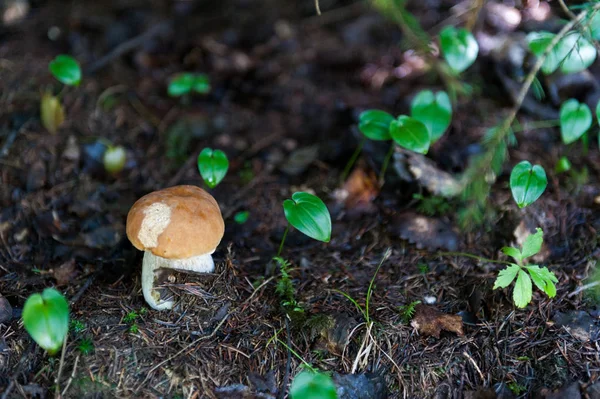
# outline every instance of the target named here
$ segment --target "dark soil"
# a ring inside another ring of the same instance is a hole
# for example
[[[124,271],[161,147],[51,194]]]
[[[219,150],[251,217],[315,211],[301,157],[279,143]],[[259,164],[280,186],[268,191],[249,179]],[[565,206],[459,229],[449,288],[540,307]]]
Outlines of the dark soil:
[[[32,0],[26,19],[0,29],[0,292],[13,308],[13,316],[0,325],[0,392],[3,398],[54,396],[61,357],[51,358],[29,338],[19,317],[27,296],[54,285],[70,300],[72,324],[58,385],[65,398],[153,397],[190,398],[282,397],[303,363],[288,348],[317,368],[344,374],[366,374],[377,389],[392,398],[462,398],[468,391],[509,386],[527,398],[580,380],[583,388],[597,381],[600,370],[597,326],[582,337],[555,320],[557,312],[583,311],[597,324],[599,313],[588,289],[570,295],[593,274],[598,256],[600,158],[596,144],[584,156],[580,144],[562,146],[557,127],[519,132],[518,143],[488,199],[496,213],[491,221],[466,231],[458,229],[456,203],[430,220],[436,228],[406,240],[400,224],[418,216],[413,194],[425,191],[416,184],[403,182],[390,167],[382,190],[351,206],[339,200],[340,174],[357,145],[356,116],[365,109],[378,108],[397,114],[408,112],[410,100],[419,90],[444,88],[435,73],[415,69],[399,29],[365,4],[339,0],[321,1],[322,17],[315,16],[313,1],[149,2],[136,1],[74,2]],[[207,276],[175,274],[162,277],[179,299],[174,311],[147,310],[140,286],[142,254],[126,240],[125,221],[130,205],[147,192],[179,184],[204,185],[196,167],[196,156],[204,146],[225,150],[231,163],[227,178],[210,193],[220,202],[227,233],[215,253],[216,272]],[[486,129],[501,121],[512,104],[506,88],[492,71],[499,59],[484,55],[462,78],[474,85],[473,96],[460,98],[449,130],[427,155],[450,174],[465,170]],[[458,251],[497,260],[502,247],[516,242],[514,231],[520,224],[543,228],[546,245],[542,263],[558,275],[558,295],[552,300],[534,289],[533,301],[525,310],[513,307],[510,290],[491,290],[500,265],[437,252],[452,238]],[[280,203],[298,190],[315,192],[328,204],[333,218],[333,234],[330,244],[313,241],[292,229],[282,255],[291,262],[297,299],[305,312],[288,319],[275,290],[278,274],[271,261],[287,224]],[[56,135],[49,134],[39,119],[40,90],[62,88],[48,72],[48,62],[60,53],[70,53],[83,64],[83,85],[62,92],[67,119]],[[405,321],[399,307],[431,297],[437,310],[463,317],[464,336],[442,331],[439,338],[421,335]],[[550,171],[548,190],[536,203],[520,211],[510,196],[507,181],[512,166],[523,158]],[[183,71],[203,72],[210,77],[212,93],[174,100],[165,91],[171,75]],[[410,8],[425,27],[435,33],[437,24],[457,16],[453,1],[417,1]],[[125,147],[129,161],[118,176],[108,176],[101,164],[105,140]],[[388,148],[368,144],[357,167],[376,175]],[[392,251],[375,278],[368,322],[343,292],[364,306],[370,281],[388,248]],[[587,169],[587,179],[551,173],[560,155],[568,155],[576,170]],[[478,30],[501,34],[482,11]],[[237,211],[250,211],[246,224],[233,221]],[[518,117],[522,125],[538,117],[526,110]],[[558,107],[547,99],[544,106],[555,114]],[[526,20],[513,33],[528,32]],[[563,16],[557,10],[545,24]]]

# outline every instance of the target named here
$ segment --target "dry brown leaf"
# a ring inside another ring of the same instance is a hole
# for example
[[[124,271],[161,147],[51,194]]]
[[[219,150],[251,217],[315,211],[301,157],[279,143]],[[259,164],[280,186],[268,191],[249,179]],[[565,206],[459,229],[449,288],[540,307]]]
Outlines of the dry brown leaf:
[[[462,319],[459,315],[452,315],[443,313],[428,305],[419,304],[415,308],[415,315],[411,321],[411,325],[418,330],[421,335],[432,336],[438,338],[442,330],[453,332],[460,336],[464,335]]]
[[[345,195],[344,203],[347,210],[360,213],[368,213],[375,210],[375,206],[373,205],[373,201],[379,193],[379,187],[376,174],[371,170],[366,170],[362,167],[355,168],[346,181],[343,188]]]
[[[414,244],[420,249],[425,248],[432,250],[443,249],[454,251],[458,249],[459,238],[457,232],[453,229],[451,225],[437,218],[428,217],[411,212],[405,212],[393,216],[392,224],[388,227],[389,231]]]
[[[77,274],[76,266],[74,261],[76,260],[72,259],[64,263],[58,267],[53,270],[53,276],[56,280],[57,286],[61,286],[69,284]]]
[[[43,93],[41,100],[41,104],[40,113],[42,124],[50,133],[55,134],[60,126],[64,121],[65,117],[64,110],[59,98],[49,93]]]

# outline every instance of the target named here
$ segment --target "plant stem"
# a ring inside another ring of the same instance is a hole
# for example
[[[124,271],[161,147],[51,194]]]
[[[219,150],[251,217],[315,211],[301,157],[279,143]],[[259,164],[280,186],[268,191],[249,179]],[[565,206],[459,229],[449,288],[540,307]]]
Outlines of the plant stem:
[[[382,265],[390,256],[392,252],[391,248],[387,248],[374,274],[371,280],[368,288],[365,306],[365,316],[367,325],[369,325],[370,323],[369,305],[372,294],[373,287],[375,279]]]
[[[380,187],[384,185],[385,179],[385,174],[387,170],[389,163],[394,152],[395,147],[395,143],[393,141],[384,160],[380,173],[379,177],[379,181]]]
[[[362,140],[361,141],[357,147],[355,151],[346,165],[340,177],[340,182],[343,183],[346,179],[351,169],[355,163],[363,148],[366,141],[366,137],[363,136]]]
[[[560,120],[545,120],[541,121],[537,121],[529,122],[523,125],[517,124],[517,126],[513,127],[512,131],[515,133],[519,133],[528,130],[533,130],[537,129],[555,127],[560,126]]]
[[[55,398],[57,399],[61,397],[60,394],[60,380],[62,373],[63,369],[66,350],[66,346],[68,337],[68,333],[64,338],[61,354],[59,366],[59,368],[56,379],[55,380]]]
[[[279,257],[281,254],[283,247],[285,241],[289,230],[290,225],[288,223],[285,230],[281,241],[280,244],[276,257]]]
[[[504,264],[510,265],[512,262],[498,260],[494,260],[467,253],[457,252],[439,252],[435,255],[442,256],[457,256],[466,257],[474,259],[481,261],[493,263]]]

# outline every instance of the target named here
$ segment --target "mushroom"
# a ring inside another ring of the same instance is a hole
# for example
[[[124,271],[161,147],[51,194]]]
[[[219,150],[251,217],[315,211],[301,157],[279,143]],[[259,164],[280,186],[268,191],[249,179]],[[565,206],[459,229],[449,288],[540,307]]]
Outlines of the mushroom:
[[[215,269],[212,255],[224,235],[224,223],[218,203],[209,193],[199,187],[188,185],[181,185],[168,188],[150,193],[137,200],[128,213],[126,231],[128,238],[137,249],[145,251],[142,268],[142,292],[149,306],[157,310],[172,309],[174,300],[161,300],[160,292],[154,288],[155,272],[158,268],[171,269],[184,272],[209,273]]]

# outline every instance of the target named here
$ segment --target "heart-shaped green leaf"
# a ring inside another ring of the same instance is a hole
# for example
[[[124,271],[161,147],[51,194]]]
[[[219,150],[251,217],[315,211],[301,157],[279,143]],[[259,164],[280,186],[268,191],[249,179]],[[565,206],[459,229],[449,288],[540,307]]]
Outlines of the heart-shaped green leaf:
[[[539,165],[532,166],[530,162],[526,161],[522,161],[513,168],[510,177],[510,186],[514,199],[520,208],[527,206],[536,201],[543,193],[547,185],[547,178],[544,169]]]
[[[335,384],[329,375],[320,372],[304,371],[295,376],[290,388],[290,395],[291,399],[337,399],[337,393]]]
[[[394,117],[388,113],[380,110],[368,110],[361,113],[359,117],[359,130],[368,138],[372,140],[383,141],[390,140],[391,138],[389,131],[390,124],[394,119]]]
[[[471,32],[463,28],[456,28],[452,26],[448,26],[440,32],[440,45],[444,56],[451,69],[458,73],[463,71],[473,64],[477,57],[479,48],[477,42]]]
[[[560,109],[560,126],[562,139],[565,144],[570,144],[577,140],[591,127],[592,121],[592,113],[588,106],[584,103],[580,103],[575,99],[569,99],[563,103]]]
[[[531,32],[527,37],[529,48],[533,54],[539,57],[542,56],[556,35],[545,31],[539,31],[537,32]],[[559,54],[555,46],[550,52],[545,59],[541,69],[544,74],[551,74],[557,69],[564,58],[564,55]]]
[[[169,96],[174,97],[178,97],[190,93],[195,83],[195,78],[194,74],[190,73],[180,73],[173,78],[170,82],[168,88],[168,92]]]
[[[75,59],[68,55],[58,55],[49,65],[49,69],[54,77],[65,85],[78,86],[81,81],[81,68]]]
[[[529,276],[525,271],[521,269],[518,273],[517,281],[516,281],[513,293],[513,300],[516,306],[520,308],[526,307],[530,302],[532,298],[532,284],[531,280]]]
[[[429,90],[423,90],[415,96],[411,104],[411,116],[426,125],[430,133],[432,143],[438,140],[443,134],[449,126],[452,118],[452,106],[448,94],[443,91],[435,93]]]
[[[391,136],[396,143],[402,147],[419,153],[426,154],[428,151],[430,144],[430,133],[426,126],[421,122],[416,119],[404,115],[400,116],[390,124],[390,132]]]
[[[52,288],[47,288],[40,294],[32,294],[26,301],[23,310],[22,316],[24,327],[36,343],[44,349],[51,355],[56,354],[61,347],[68,331],[69,317],[69,308],[67,300],[56,290]]]
[[[306,235],[314,239],[325,242],[330,241],[332,227],[330,214],[326,206],[321,199],[314,195],[304,192],[297,192],[292,195],[292,199],[286,199],[283,203],[284,213],[286,218],[291,225]]]
[[[211,87],[209,79],[207,75],[203,74],[196,74],[194,78],[193,90],[198,93],[202,94],[206,94],[210,92]]]
[[[557,45],[557,52],[561,58],[560,67],[561,72],[566,74],[580,72],[588,68],[594,61],[596,57],[596,48],[578,32],[574,31],[567,34]]]
[[[228,159],[225,153],[220,150],[213,150],[210,148],[204,148],[199,155],[197,161],[198,169],[204,181],[210,188],[214,188],[223,180],[227,173],[229,165]]]

